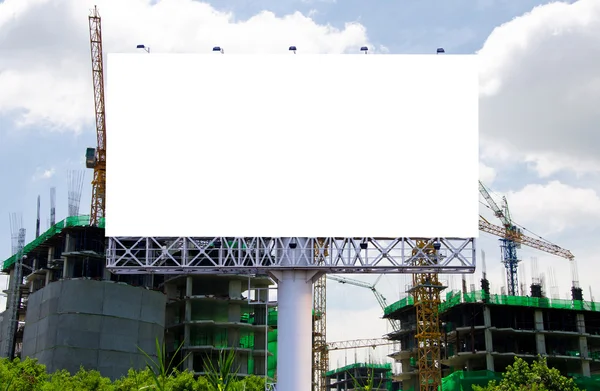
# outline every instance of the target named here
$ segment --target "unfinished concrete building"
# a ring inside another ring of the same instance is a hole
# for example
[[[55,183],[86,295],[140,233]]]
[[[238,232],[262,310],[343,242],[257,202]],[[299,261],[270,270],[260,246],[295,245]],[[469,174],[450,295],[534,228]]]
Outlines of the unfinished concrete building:
[[[457,378],[456,372],[475,373],[483,386],[490,380],[498,378],[517,356],[531,362],[539,355],[546,357],[549,366],[559,369],[562,374],[576,378],[576,382],[585,382],[600,374],[600,304],[583,301],[580,289],[573,292],[573,300],[550,299],[543,296],[539,285],[533,284],[531,296],[492,295],[488,290],[469,292],[454,291],[446,293],[446,300],[440,305],[442,366],[443,376]],[[416,361],[416,315],[411,296],[386,307],[384,317],[400,320],[401,330],[387,335],[391,339],[400,342],[401,349],[390,356],[402,365],[402,372],[396,378],[403,382],[403,390],[417,390],[419,385]],[[478,380],[470,379],[471,384],[477,384]]]
[[[106,270],[104,220],[98,228],[89,226],[89,216],[72,216],[55,224],[22,249],[23,258],[13,255],[2,263],[2,271],[8,273],[16,289],[18,327],[9,339],[7,333],[11,320],[11,307],[0,315],[0,346],[6,341],[14,348],[5,356],[37,358],[51,372],[63,368],[74,374],[82,365],[88,369],[95,369],[112,379],[126,375],[129,368],[143,368],[147,362],[138,347],[153,355],[156,350],[156,339],[165,340],[169,354],[173,354],[183,341],[183,354],[191,353],[184,366],[198,374],[204,373],[204,357],[215,359],[220,349],[236,349],[241,375],[253,374],[275,376],[277,335],[272,326],[276,326],[275,302],[266,303],[267,288],[273,281],[265,277],[219,276],[170,276],[167,281],[163,275],[113,275]],[[16,277],[17,265],[22,268],[22,278]]]
[[[104,375],[114,379],[126,374],[129,367],[142,368],[145,364],[144,356],[139,352],[138,347],[150,353],[155,352],[155,338],[163,339],[166,296],[162,293],[151,289],[151,279],[134,277],[120,278],[105,271],[104,238],[104,228],[89,227],[89,219],[85,216],[73,216],[59,222],[23,248],[22,281],[17,281],[19,324],[14,340],[14,356],[36,358],[51,372],[62,368],[75,373],[82,366],[99,370]],[[14,255],[3,263],[2,269],[14,279],[18,259]],[[9,317],[3,316],[3,329],[8,329]],[[2,333],[2,338],[8,338],[8,334]]]
[[[361,389],[366,386],[370,386],[369,390],[378,391],[394,391],[399,389],[397,384],[392,385],[392,368],[390,363],[385,364],[363,363],[356,363],[326,372],[326,386],[329,390],[336,391],[349,391]]]
[[[238,374],[242,376],[253,375],[274,377],[274,359],[276,350],[274,328],[277,322],[276,313],[274,309],[276,303],[268,301],[268,287],[274,283],[268,277],[250,277],[230,275],[197,275],[173,277],[165,282],[164,289],[168,299],[166,315],[166,340],[169,352],[173,352],[181,346],[181,358],[188,356],[181,369],[187,369],[198,375],[206,374],[206,360],[210,359],[216,367],[220,352],[235,349],[236,355],[234,366],[239,369]]]

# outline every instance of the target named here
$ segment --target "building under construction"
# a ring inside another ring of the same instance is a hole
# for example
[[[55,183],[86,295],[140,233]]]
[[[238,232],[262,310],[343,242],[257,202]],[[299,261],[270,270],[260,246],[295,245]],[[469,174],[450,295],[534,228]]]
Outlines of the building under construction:
[[[384,364],[364,363],[355,363],[333,370],[326,372],[326,379],[327,389],[333,391],[350,391],[370,387],[369,390],[376,391],[394,391],[398,390],[398,384],[393,384],[391,363]]]
[[[600,390],[600,380],[595,377],[600,374],[600,303],[584,301],[580,289],[574,287],[571,300],[545,298],[540,284],[532,284],[530,296],[516,296],[489,294],[489,283],[484,278],[481,291],[452,291],[447,293],[444,301],[439,306],[441,338],[440,342],[442,379],[443,391],[471,390],[470,384],[486,385],[491,380],[500,379],[507,366],[513,363],[515,356],[532,362],[539,355],[547,358],[548,365],[557,369],[564,375],[573,377],[582,390]],[[417,362],[416,315],[413,296],[409,296],[385,308],[384,317],[399,320],[401,328],[387,336],[391,339],[399,342],[400,349],[389,356],[401,364],[402,372],[395,377],[403,382],[403,390],[419,390],[419,375]]]
[[[51,372],[63,368],[74,374],[82,366],[100,371],[102,375],[115,379],[127,374],[129,368],[143,368],[147,362],[138,347],[151,354],[155,352],[157,339],[166,342],[167,355],[172,355],[181,346],[181,353],[190,356],[182,367],[203,375],[205,359],[217,360],[218,351],[235,348],[241,376],[253,374],[274,377],[276,365],[276,314],[267,294],[272,281],[266,277],[246,276],[171,276],[167,279],[162,275],[115,275],[106,270],[104,219],[100,219],[98,226],[90,226],[89,216],[71,216],[55,224],[24,247],[24,229],[18,227],[21,243],[15,247],[15,254],[3,262],[1,270],[9,275],[9,289],[4,292],[8,298],[6,311],[0,314],[0,357],[34,357]]]
[[[196,275],[192,276],[178,276],[167,280],[163,287],[167,296],[166,325],[165,335],[169,352],[173,351],[181,345],[181,358],[188,357],[182,367],[198,375],[206,375],[205,360],[209,356],[216,368],[220,351],[230,349],[236,349],[234,364],[241,376],[255,374],[263,376],[267,374],[270,379],[275,377],[277,338],[277,315],[274,302],[268,300],[268,289],[273,283],[271,279],[264,277],[249,278],[245,276],[225,275]]]

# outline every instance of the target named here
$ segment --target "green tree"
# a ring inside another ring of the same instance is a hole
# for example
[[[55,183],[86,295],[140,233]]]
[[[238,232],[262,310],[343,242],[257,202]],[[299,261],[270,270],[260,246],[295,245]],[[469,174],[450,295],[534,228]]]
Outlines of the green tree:
[[[474,385],[472,391],[582,391],[575,385],[574,380],[561,375],[557,368],[548,368],[546,359],[540,357],[530,365],[521,358],[516,357],[515,361],[512,365],[508,366],[500,382],[492,381],[485,387]]]

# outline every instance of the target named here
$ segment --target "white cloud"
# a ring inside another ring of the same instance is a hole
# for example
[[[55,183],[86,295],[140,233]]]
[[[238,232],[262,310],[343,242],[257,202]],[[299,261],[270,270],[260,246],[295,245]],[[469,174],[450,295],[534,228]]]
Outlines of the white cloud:
[[[597,108],[600,102],[600,2],[596,0],[580,0],[572,4],[553,3],[537,7],[530,12],[495,29],[489,37],[480,52],[481,64],[481,100],[480,104],[482,136],[490,141],[501,144],[516,158],[532,162],[540,175],[544,176],[566,169],[581,173],[587,171],[600,172],[600,156],[596,150],[600,142],[600,132],[596,129],[600,119],[600,112]]]
[[[52,178],[55,174],[56,172],[55,168],[43,169],[38,168],[37,170],[36,168],[36,173],[34,174],[33,179],[34,181],[48,179]]]
[[[481,162],[479,164],[479,178],[482,182],[488,186],[492,184],[496,177],[496,173],[495,169]]]
[[[543,236],[562,232],[566,230],[575,228],[580,229],[598,227],[598,222],[600,218],[600,195],[593,190],[568,186],[558,181],[552,181],[545,185],[528,185],[516,192],[511,192],[506,195],[511,213],[519,218],[517,222],[536,233]]]
[[[39,124],[54,130],[81,130],[82,125],[93,125],[93,101],[88,23],[89,3],[76,0],[7,0],[0,4],[0,108],[0,114],[17,114],[17,123],[21,125]],[[265,11],[245,20],[236,20],[233,14],[216,10],[208,4],[190,0],[164,0],[152,5],[149,0],[132,0],[125,2],[97,0],[98,9],[101,14],[104,52],[134,52],[137,44],[146,44],[154,52],[209,52],[212,47],[218,45],[224,47],[228,53],[286,53],[289,45],[296,45],[301,52],[314,53],[338,53],[358,51],[360,46],[369,44],[365,27],[356,23],[348,23],[342,30],[316,23],[309,17],[298,12],[281,17]]]

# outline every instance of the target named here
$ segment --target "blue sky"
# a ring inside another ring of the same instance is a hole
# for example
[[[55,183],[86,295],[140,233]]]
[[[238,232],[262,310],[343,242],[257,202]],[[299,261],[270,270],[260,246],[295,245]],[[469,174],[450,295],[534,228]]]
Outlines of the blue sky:
[[[586,295],[599,276],[593,266],[599,250],[600,190],[600,137],[597,128],[600,97],[600,8],[598,0],[582,0],[553,4],[531,0],[373,1],[358,0],[252,1],[220,1],[201,3],[190,0],[127,0],[119,1],[97,0],[103,20],[104,48],[106,52],[133,52],[137,43],[144,43],[155,52],[201,52],[219,44],[229,52],[276,52],[294,44],[302,51],[320,53],[354,52],[364,44],[379,53],[433,53],[437,47],[444,47],[448,53],[479,53],[481,58],[481,179],[499,195],[507,195],[515,221],[532,231],[572,251],[578,259],[580,282]],[[42,229],[48,220],[50,187],[57,187],[57,220],[64,218],[67,212],[67,170],[84,170],[83,158],[86,147],[95,145],[87,15],[94,2],[75,0],[0,0],[0,229],[0,259],[8,258],[11,246],[8,213],[22,213],[29,242],[35,233],[35,208],[37,195],[42,195]],[[329,340],[379,337],[385,330],[385,322],[376,319],[382,313],[370,291],[332,284],[329,293]],[[538,257],[538,269],[547,274],[552,267],[563,298],[568,291],[571,278],[566,261],[525,248],[520,253],[529,281],[531,277],[530,257]],[[479,244],[485,251],[493,291],[503,284],[497,239],[482,234]],[[409,276],[385,276],[378,286],[391,303],[399,298]],[[87,171],[80,212],[89,213],[91,172]],[[374,320],[366,326],[349,325],[349,320],[370,317]],[[343,352],[333,354],[332,365],[345,359]],[[366,282],[376,277],[361,277]]]

